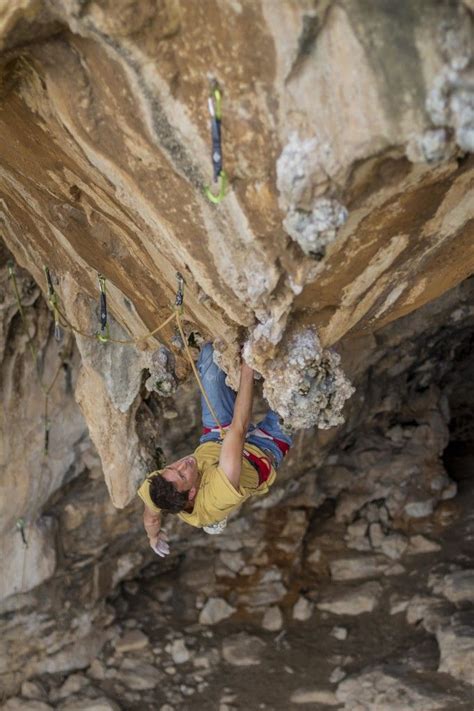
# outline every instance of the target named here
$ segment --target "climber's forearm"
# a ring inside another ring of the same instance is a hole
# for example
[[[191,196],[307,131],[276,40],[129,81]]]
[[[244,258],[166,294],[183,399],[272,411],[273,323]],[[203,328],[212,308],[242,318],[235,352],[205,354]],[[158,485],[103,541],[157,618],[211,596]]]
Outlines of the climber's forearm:
[[[241,434],[245,437],[251,420],[252,413],[254,382],[254,371],[246,363],[242,363],[241,369],[239,389],[235,403],[233,417],[231,427],[235,432]]]
[[[143,521],[146,533],[150,542],[151,543],[155,542],[157,538],[161,528],[161,514],[156,512],[151,511],[145,504],[143,516]]]
[[[232,422],[225,436],[221,449],[219,464],[230,482],[239,491],[242,462],[242,457],[245,440],[252,412],[253,392],[253,370],[245,364],[242,363],[239,389],[234,408],[234,412]]]

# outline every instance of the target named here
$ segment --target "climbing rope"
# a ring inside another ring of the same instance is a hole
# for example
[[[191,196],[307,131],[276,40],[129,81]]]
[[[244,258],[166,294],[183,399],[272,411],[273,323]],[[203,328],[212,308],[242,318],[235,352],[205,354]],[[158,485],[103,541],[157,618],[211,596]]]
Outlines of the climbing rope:
[[[216,195],[211,191],[210,187],[206,186],[204,191],[206,196],[212,203],[217,204],[221,202],[224,198],[227,185],[227,176],[223,168],[221,129],[222,109],[221,111],[222,94],[216,79],[211,83],[211,89],[208,101],[208,106],[211,119],[211,137],[212,151],[213,179],[214,183],[218,183],[219,191]]]
[[[177,309],[176,312],[176,316],[177,324],[185,349],[186,354],[196,380],[199,387],[209,409],[219,429],[220,438],[223,438],[225,433],[223,428],[209,400],[196,367],[192,358],[181,321],[181,317]]]
[[[55,291],[49,268],[44,267],[48,292],[48,303],[53,313],[55,328],[55,339],[59,341],[62,337],[61,329],[76,333],[86,338],[97,340],[102,343],[135,344],[152,337],[172,321],[176,319],[176,325],[194,376],[205,401],[219,429],[220,439],[224,437],[225,432],[208,397],[191,354],[182,323],[182,318],[184,310],[184,288],[185,282],[183,276],[177,271],[178,288],[176,294],[174,312],[161,324],[150,332],[133,339],[115,339],[110,337],[108,321],[106,294],[106,281],[104,275],[99,275],[100,303],[100,332],[91,335],[72,325],[60,307],[58,297]],[[49,396],[63,367],[67,376],[67,356],[63,357],[49,385],[44,384],[39,372],[38,361],[38,351],[30,336],[26,317],[20,295],[13,263],[9,262],[8,267],[23,328],[27,337],[28,345],[35,364],[38,381],[45,398],[44,403],[44,456],[48,458],[51,421],[49,414]],[[24,583],[26,560],[26,552],[28,545],[26,534],[26,524],[24,518],[19,518],[16,523],[16,528],[20,533],[24,549],[21,580],[21,593],[24,589]],[[40,490],[44,467],[42,468],[38,484],[38,494]]]
[[[29,333],[26,317],[20,295],[13,262],[9,261],[8,265],[9,277],[12,282],[17,305],[20,315],[22,326],[27,338],[29,348],[35,365],[37,380],[45,398],[44,407],[44,455],[48,457],[49,451],[49,438],[50,422],[48,414],[49,399],[51,391],[55,384],[62,366],[62,362],[58,367],[49,385],[45,385],[40,374],[39,365],[38,351]],[[57,319],[57,300],[49,271],[45,270],[47,276],[49,299],[50,303],[55,304],[55,334],[56,328],[59,323]]]
[[[53,313],[55,325],[55,333],[61,329],[70,331],[88,339],[97,340],[103,344],[110,343],[125,345],[134,345],[153,337],[171,322],[175,320],[189,362],[198,385],[213,417],[220,431],[220,436],[224,436],[224,431],[208,398],[193,360],[184,331],[181,319],[184,307],[184,288],[185,282],[181,273],[177,272],[178,286],[175,301],[175,310],[167,319],[154,329],[136,338],[124,339],[117,339],[110,336],[107,307],[106,292],[106,279],[102,274],[98,274],[99,282],[100,331],[93,334],[89,334],[71,323],[59,305],[59,299],[54,288],[49,268],[45,266],[44,270],[46,275],[48,292],[48,303]],[[50,393],[64,364],[63,358],[49,386],[45,386],[39,377],[39,384],[45,396],[44,418],[45,428],[45,435],[44,452],[47,456],[49,449],[49,441],[50,423],[48,408]],[[24,329],[27,335],[32,354],[36,363],[38,358],[36,348],[29,335],[25,316],[18,288],[13,264],[9,264],[9,269]]]
[[[55,306],[59,319],[59,322],[62,328],[70,331],[90,340],[97,340],[103,344],[110,343],[124,345],[134,345],[153,337],[170,323],[175,317],[173,312],[166,320],[153,330],[135,338],[125,339],[117,339],[111,337],[109,331],[106,301],[105,302],[105,318],[102,317],[102,294],[105,293],[105,278],[101,274],[102,283],[100,290],[101,326],[101,331],[94,334],[87,333],[75,325],[70,321],[62,310],[59,305]],[[104,322],[104,329],[102,327]]]
[[[12,283],[22,326],[27,338],[28,346],[34,362],[36,375],[38,383],[44,396],[44,409],[43,413],[44,429],[44,440],[43,453],[46,459],[49,454],[49,439],[51,423],[49,415],[49,401],[50,395],[63,365],[62,361],[55,372],[49,386],[44,383],[40,373],[38,351],[29,333],[28,325],[19,290],[15,272],[14,263],[9,260],[8,267],[9,277]],[[26,551],[28,544],[26,533],[26,529],[27,525],[24,518],[20,517],[16,523],[16,528],[20,533],[24,549],[21,578],[21,593],[24,589],[24,585],[26,560]],[[48,300],[52,307],[57,305],[57,299],[49,270],[45,268],[48,290]],[[59,320],[55,310],[55,338],[61,338],[59,326]],[[37,484],[37,493],[40,493],[44,469],[43,465]],[[31,500],[36,500],[38,496],[33,496]]]

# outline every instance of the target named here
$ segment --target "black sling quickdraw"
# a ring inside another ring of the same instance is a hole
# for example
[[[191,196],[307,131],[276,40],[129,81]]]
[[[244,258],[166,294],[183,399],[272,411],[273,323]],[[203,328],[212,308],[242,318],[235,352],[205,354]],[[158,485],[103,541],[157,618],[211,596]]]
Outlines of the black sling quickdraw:
[[[211,92],[208,101],[209,112],[211,117],[212,162],[213,166],[213,179],[214,183],[218,182],[219,188],[218,194],[214,194],[211,190],[209,186],[205,186],[205,193],[208,199],[215,204],[220,203],[224,197],[227,184],[227,176],[223,168],[223,162],[221,142],[221,116],[222,118],[221,108],[222,94],[216,80],[211,85]]]
[[[183,312],[184,294],[184,286],[185,282],[183,277],[180,272],[176,272],[176,277],[178,281],[178,288],[176,293],[175,306],[179,312],[181,316]]]
[[[22,540],[23,545],[27,548],[27,541],[25,531],[25,521],[23,518],[19,518],[16,522],[16,527],[17,529],[20,533]]]
[[[100,326],[100,330],[96,334],[98,340],[102,343],[107,343],[110,337],[108,321],[106,291],[106,279],[102,274],[98,274],[100,294],[99,300]]]
[[[47,281],[48,295],[48,302],[53,312],[54,318],[54,335],[57,342],[60,342],[62,338],[62,331],[59,322],[58,304],[58,300],[53,284],[52,279],[49,268],[44,265],[44,269]]]

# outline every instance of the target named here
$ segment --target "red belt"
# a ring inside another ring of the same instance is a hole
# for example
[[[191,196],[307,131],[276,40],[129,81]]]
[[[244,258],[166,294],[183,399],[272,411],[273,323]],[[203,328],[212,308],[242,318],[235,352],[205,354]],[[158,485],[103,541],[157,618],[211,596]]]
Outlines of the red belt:
[[[256,470],[258,474],[259,480],[259,486],[263,483],[267,481],[269,477],[271,472],[272,464],[269,458],[265,456],[259,457],[256,455],[245,449],[243,451],[243,455]]]
[[[290,446],[287,442],[278,439],[268,433],[260,427],[259,429],[267,435],[277,446],[280,450],[284,457],[286,455],[290,447]]]

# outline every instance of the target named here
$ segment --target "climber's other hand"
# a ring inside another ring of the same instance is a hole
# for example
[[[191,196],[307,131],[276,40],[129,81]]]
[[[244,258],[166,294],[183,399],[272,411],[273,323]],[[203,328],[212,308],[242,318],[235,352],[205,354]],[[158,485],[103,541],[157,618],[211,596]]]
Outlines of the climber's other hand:
[[[170,548],[167,539],[167,535],[165,531],[160,531],[159,535],[153,540],[149,542],[153,550],[158,556],[163,557],[167,556],[170,552]]]

